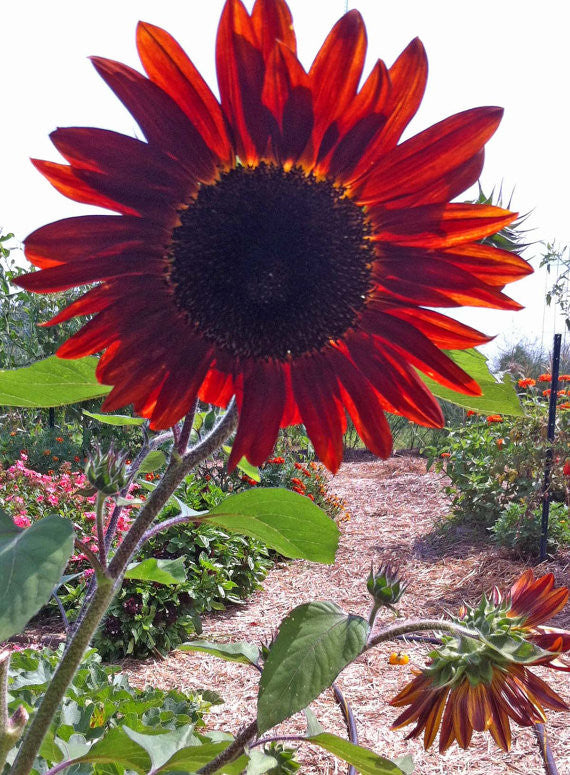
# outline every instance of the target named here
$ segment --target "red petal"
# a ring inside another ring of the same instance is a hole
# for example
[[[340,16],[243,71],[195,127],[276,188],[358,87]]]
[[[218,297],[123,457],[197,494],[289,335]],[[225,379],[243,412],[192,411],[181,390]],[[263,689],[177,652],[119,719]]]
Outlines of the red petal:
[[[389,70],[391,89],[387,105],[388,119],[383,129],[372,145],[366,150],[370,158],[380,156],[396,146],[405,128],[417,111],[423,96],[427,79],[427,58],[421,41],[416,38],[408,46]]]
[[[392,435],[377,394],[363,374],[338,350],[332,348],[327,354],[340,382],[342,400],[354,424],[358,434],[368,449],[380,458],[387,458],[392,450]]]
[[[78,173],[68,166],[47,161],[32,159],[32,163],[49,181],[63,195],[75,201],[108,209],[127,215],[139,215],[138,210],[121,202],[110,196],[105,195],[82,179]]]
[[[449,307],[465,305],[492,307],[502,309],[520,309],[521,305],[505,295],[495,286],[489,286],[458,266],[439,260],[438,256],[427,250],[397,246],[386,246],[384,253],[374,265],[372,278],[378,287],[378,293],[380,297],[388,295],[405,303],[430,306]]]
[[[502,109],[489,107],[469,110],[447,118],[401,144],[380,158],[358,187],[358,199],[363,205],[394,201],[398,203],[401,197],[414,193],[418,204],[426,203],[422,192],[436,180],[440,186],[447,174],[451,185],[457,169],[474,157],[495,132],[503,113]]]
[[[261,361],[250,366],[244,375],[243,384],[243,394],[239,414],[239,424],[228,465],[228,471],[232,471],[243,456],[254,466],[260,466],[272,452],[278,433],[285,401],[285,388],[281,364],[271,361],[267,362]]]
[[[451,203],[445,206],[439,205],[427,205],[419,207],[391,210],[379,206],[370,208],[370,215],[374,223],[374,233],[372,239],[378,242],[385,242],[433,249],[440,248],[450,248],[480,239],[496,233],[516,219],[516,214],[493,206]]]
[[[33,264],[41,268],[46,268],[103,254],[110,254],[144,247],[151,251],[155,245],[163,252],[170,236],[168,232],[153,222],[138,217],[102,215],[90,215],[70,218],[51,223],[31,233],[25,240],[25,248],[26,258]]]
[[[312,144],[316,151],[319,147],[325,133],[338,116],[342,115],[355,96],[362,72],[366,51],[366,33],[362,18],[357,10],[351,10],[337,22],[323,43],[309,71],[309,75],[314,102],[315,124]],[[322,158],[326,152],[322,147],[318,154]]]
[[[346,427],[346,423],[338,388],[335,377],[326,358],[320,355],[311,355],[296,360],[291,365],[292,386],[303,424],[319,458],[333,474],[337,471],[342,459],[343,449],[342,437]]]
[[[401,357],[396,351],[385,345],[380,345],[377,339],[371,336],[350,337],[347,343],[350,355],[358,367],[367,377],[376,390],[388,401],[388,411],[403,415],[421,425],[432,427],[443,427],[444,419],[439,404],[416,373]]]
[[[214,178],[217,160],[197,129],[169,95],[152,82],[131,68],[115,61],[93,56],[92,61],[97,71],[133,116],[149,142],[168,154],[174,156],[195,179],[209,182]]]
[[[173,99],[196,128],[207,145],[223,164],[229,165],[233,164],[233,149],[227,133],[224,116],[218,101],[196,68],[176,40],[165,31],[151,24],[140,22],[137,28],[137,47],[142,64],[150,79]]]
[[[284,164],[296,162],[309,141],[313,126],[313,108],[308,76],[293,53],[284,44],[276,43],[268,60],[262,95],[262,100],[276,119],[276,125],[280,130],[274,138],[275,155]]]
[[[254,30],[265,60],[269,58],[276,41],[280,41],[288,47],[292,53],[296,54],[296,40],[291,12],[284,0],[256,0],[252,10],[251,19]]]
[[[523,259],[514,253],[508,251],[495,248],[489,245],[471,244],[472,245],[457,246],[451,249],[432,253],[432,257],[456,265],[492,286],[503,286],[508,283],[533,273],[532,267]]]
[[[100,256],[54,267],[37,272],[30,273],[19,278],[19,285],[29,291],[43,293],[62,291],[73,287],[87,284],[115,277],[130,275],[144,275],[149,281],[164,274],[166,266],[163,258],[153,259],[142,253],[124,253],[119,256]]]
[[[212,359],[213,347],[204,340],[188,336],[178,347],[173,342],[173,350],[178,351],[179,356],[171,366],[168,375],[156,397],[156,402],[150,416],[151,421],[150,426],[153,431],[171,427],[189,411],[196,403],[198,392]]]
[[[374,334],[391,347],[400,352],[403,358],[433,379],[446,387],[470,395],[480,395],[481,391],[476,382],[416,328],[403,320],[399,320],[378,307],[373,309],[369,306],[367,313],[361,319],[362,329]]]
[[[434,311],[419,308],[391,307],[389,311],[391,315],[407,321],[424,334],[438,347],[444,349],[465,349],[477,346],[491,341],[494,337],[488,337],[469,327],[464,325],[453,319]]]
[[[236,151],[243,163],[255,163],[267,148],[271,126],[271,115],[261,100],[265,67],[263,57],[252,22],[241,0],[228,0],[224,7],[218,29],[216,48],[216,65],[222,106],[227,119],[233,129]]]

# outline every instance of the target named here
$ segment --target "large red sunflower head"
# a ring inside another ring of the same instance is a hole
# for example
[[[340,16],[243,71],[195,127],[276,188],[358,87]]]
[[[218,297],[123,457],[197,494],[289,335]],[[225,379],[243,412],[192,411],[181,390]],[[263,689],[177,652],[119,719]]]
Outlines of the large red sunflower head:
[[[488,205],[449,203],[480,177],[484,145],[498,126],[502,110],[494,107],[475,108],[451,117],[404,142],[399,142],[423,95],[428,67],[422,44],[415,39],[389,69],[380,59],[360,87],[367,44],[360,13],[352,9],[334,26],[307,72],[299,62],[290,12],[283,0],[256,0],[250,14],[239,0],[227,0],[219,25],[216,54],[219,101],[171,35],[145,22],[138,25],[137,45],[146,76],[115,61],[94,57],[95,68],[137,121],[146,141],[95,128],[57,128],[51,139],[67,163],[34,162],[51,183],[69,198],[109,209],[117,214],[77,217],[46,225],[26,239],[26,257],[41,270],[23,277],[20,285],[37,292],[57,291],[84,284],[99,283],[50,322],[56,323],[81,314],[94,317],[59,349],[58,356],[71,359],[103,351],[96,374],[101,382],[114,386],[103,407],[109,411],[130,403],[158,429],[173,425],[200,399],[224,408],[235,394],[240,418],[229,467],[243,456],[258,465],[271,453],[279,427],[303,422],[321,460],[333,471],[339,467],[347,412],[368,448],[385,458],[392,448],[386,410],[430,427],[443,424],[440,408],[416,373],[416,368],[453,390],[475,395],[479,386],[439,349],[468,348],[488,341],[485,336],[425,307],[450,307],[468,304],[515,310],[519,306],[501,292],[505,284],[530,272],[527,263],[515,255],[480,242],[512,221],[513,213]]]

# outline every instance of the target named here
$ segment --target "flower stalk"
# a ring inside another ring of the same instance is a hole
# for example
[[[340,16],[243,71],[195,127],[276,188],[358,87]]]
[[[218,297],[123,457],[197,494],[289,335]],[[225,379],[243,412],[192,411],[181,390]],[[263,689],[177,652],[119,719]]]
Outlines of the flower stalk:
[[[105,574],[97,577],[97,587],[80,623],[69,642],[61,661],[27,731],[10,771],[10,775],[28,775],[56,711],[81,662],[83,655],[120,585],[127,566],[148,528],[188,472],[206,459],[225,442],[237,427],[238,415],[236,405],[233,399],[224,416],[206,437],[182,458],[174,449],[163,477],[142,508],[119,548],[109,564]]]

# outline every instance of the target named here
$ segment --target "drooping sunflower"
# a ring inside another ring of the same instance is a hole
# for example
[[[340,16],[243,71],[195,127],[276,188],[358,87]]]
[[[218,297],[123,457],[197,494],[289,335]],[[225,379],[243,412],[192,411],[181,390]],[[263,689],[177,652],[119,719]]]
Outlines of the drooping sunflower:
[[[569,593],[566,587],[555,588],[552,573],[536,579],[530,569],[522,575],[505,598],[496,587],[488,599],[485,595],[477,609],[462,606],[460,617],[462,623],[482,634],[480,639],[442,636],[443,645],[430,653],[431,660],[423,670],[414,669],[415,676],[389,704],[398,707],[408,706],[394,722],[393,729],[416,723],[407,739],[423,736],[425,749],[432,745],[439,730],[439,749],[442,753],[455,741],[464,749],[469,746],[474,731],[488,731],[501,749],[509,750],[511,743],[511,720],[524,727],[546,722],[545,708],[568,712],[570,707],[547,683],[532,672],[530,667],[537,665],[568,671],[570,666],[563,653],[570,651],[570,631],[541,626],[567,603]]]
[[[138,25],[137,45],[146,76],[118,62],[94,57],[95,68],[137,121],[146,141],[97,128],[59,128],[50,136],[67,164],[35,160],[36,166],[57,189],[73,200],[106,208],[116,214],[67,218],[37,230],[25,240],[27,258],[39,269],[19,281],[28,291],[51,292],[91,283],[99,283],[49,322],[54,324],[82,314],[94,316],[57,351],[60,358],[76,358],[103,351],[96,373],[100,382],[114,386],[103,406],[109,411],[130,404],[157,429],[173,426],[199,399],[224,408],[235,394],[240,417],[229,468],[243,456],[258,465],[271,453],[279,428],[303,422],[321,460],[334,472],[340,464],[347,412],[368,448],[383,458],[391,451],[391,436],[384,412],[393,412],[430,427],[444,423],[439,406],[416,373],[416,368],[451,389],[476,396],[479,386],[439,349],[468,348],[488,341],[487,336],[427,308],[476,305],[515,310],[520,306],[502,293],[504,285],[531,272],[527,264],[515,255],[478,242],[513,221],[514,214],[494,206],[449,203],[480,177],[484,145],[499,125],[502,109],[487,106],[456,114],[400,144],[401,135],[421,102],[427,75],[427,60],[420,40],[414,40],[389,69],[380,59],[360,87],[367,38],[361,16],[354,9],[341,18],[327,37],[307,73],[298,60],[290,10],[282,0],[256,0],[250,14],[239,0],[227,0],[219,23],[216,56],[219,102],[177,42],[165,31],[145,22]]]

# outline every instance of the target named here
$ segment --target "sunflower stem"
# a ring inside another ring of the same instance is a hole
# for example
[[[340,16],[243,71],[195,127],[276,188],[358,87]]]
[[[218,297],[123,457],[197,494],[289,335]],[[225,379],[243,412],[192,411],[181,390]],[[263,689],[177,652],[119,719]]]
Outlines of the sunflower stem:
[[[216,772],[223,766],[228,764],[238,758],[244,750],[245,745],[251,741],[257,733],[257,718],[238,733],[232,742],[216,757],[197,771],[198,775],[209,775]]]
[[[152,492],[108,566],[106,574],[98,576],[96,589],[80,624],[69,641],[64,654],[28,729],[9,773],[13,775],[28,775],[59,705],[82,660],[85,651],[119,587],[130,559],[148,528],[188,472],[208,457],[225,442],[237,426],[238,416],[235,400],[232,400],[224,416],[206,437],[183,457],[174,450],[164,475],[160,482]]]
[[[480,634],[463,626],[450,621],[440,620],[441,619],[427,620],[418,619],[406,621],[386,627],[369,640],[363,651],[367,651],[382,642],[394,639],[404,634],[422,631],[443,631],[450,632],[457,635],[476,639],[480,639]]]
[[[543,762],[544,768],[546,775],[559,775],[559,771],[555,762],[549,742],[545,725],[541,723],[533,725],[533,730],[537,739],[537,742]]]
[[[99,551],[99,559],[100,565],[105,569],[107,565],[107,554],[105,544],[104,511],[104,506],[106,499],[106,495],[100,491],[98,491],[96,497],[96,521],[97,539]]]

